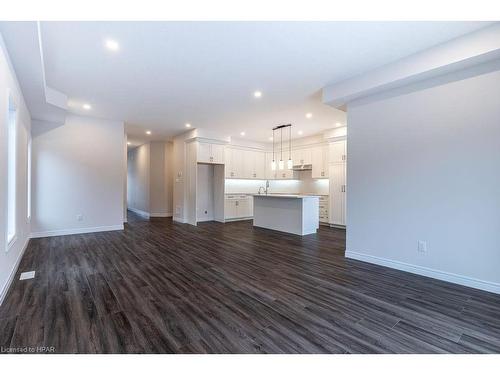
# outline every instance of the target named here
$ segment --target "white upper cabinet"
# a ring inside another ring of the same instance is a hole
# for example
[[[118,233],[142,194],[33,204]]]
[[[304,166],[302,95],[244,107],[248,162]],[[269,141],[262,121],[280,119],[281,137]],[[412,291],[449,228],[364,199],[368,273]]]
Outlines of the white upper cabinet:
[[[329,162],[332,163],[341,163],[346,162],[347,155],[346,152],[346,142],[347,141],[343,140],[342,141],[338,141],[330,143],[329,148]]]
[[[266,179],[265,153],[263,151],[247,150],[236,148],[228,148],[226,150],[226,178],[253,179]]]
[[[216,164],[224,164],[224,149],[225,149],[224,145],[220,144],[211,144],[211,146],[212,162]]]
[[[211,153],[211,144],[202,142],[199,142],[198,145],[197,156],[197,160],[198,162],[207,163],[211,163],[212,158]]]
[[[328,152],[328,146],[325,145],[316,147],[312,151],[312,178],[328,178],[329,174],[329,170],[328,165],[329,167]]]
[[[256,151],[254,155],[254,162],[255,160],[254,171],[255,176],[254,178],[260,179],[264,179],[266,178],[265,167],[265,154],[264,152]]]
[[[224,145],[220,144],[214,144],[206,142],[197,142],[198,147],[197,148],[197,162],[201,163],[224,164]]]
[[[312,164],[313,161],[312,156],[313,152],[313,148],[305,148],[293,149],[292,147],[292,153],[293,165],[301,165]],[[287,152],[287,161],[288,159],[288,150]]]

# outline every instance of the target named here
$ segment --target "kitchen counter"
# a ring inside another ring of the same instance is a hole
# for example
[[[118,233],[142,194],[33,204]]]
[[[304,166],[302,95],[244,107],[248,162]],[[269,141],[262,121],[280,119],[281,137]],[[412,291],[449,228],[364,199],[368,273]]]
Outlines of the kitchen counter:
[[[254,197],[274,198],[292,198],[297,199],[316,198],[314,197],[318,198],[320,196],[314,195],[304,195],[298,194],[300,195],[290,194],[253,194]]]
[[[315,234],[319,226],[319,196],[303,195],[267,194],[253,194],[254,216],[253,226],[260,227],[300,235]]]

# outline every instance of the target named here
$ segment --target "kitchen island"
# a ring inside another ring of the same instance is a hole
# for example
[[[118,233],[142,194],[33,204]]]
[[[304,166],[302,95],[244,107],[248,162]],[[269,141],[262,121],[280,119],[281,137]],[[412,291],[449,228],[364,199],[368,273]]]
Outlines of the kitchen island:
[[[319,197],[308,195],[284,195],[272,194],[268,195],[262,194],[256,194],[253,199],[254,209],[254,216],[253,225],[259,227],[300,235],[306,235],[315,233],[319,227]]]

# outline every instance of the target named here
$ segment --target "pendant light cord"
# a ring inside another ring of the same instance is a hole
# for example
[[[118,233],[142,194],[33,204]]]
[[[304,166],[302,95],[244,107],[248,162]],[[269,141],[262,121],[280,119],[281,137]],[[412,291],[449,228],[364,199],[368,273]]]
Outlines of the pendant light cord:
[[[282,137],[282,129],[284,128],[281,128],[280,131],[280,160],[284,160],[282,158],[283,151],[282,153],[283,149],[282,151],[283,146]]]

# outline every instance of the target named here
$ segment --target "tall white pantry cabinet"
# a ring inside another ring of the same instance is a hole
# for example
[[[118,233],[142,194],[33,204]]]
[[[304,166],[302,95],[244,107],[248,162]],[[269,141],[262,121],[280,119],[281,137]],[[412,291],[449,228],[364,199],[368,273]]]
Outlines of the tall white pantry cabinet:
[[[346,226],[346,176],[347,148],[346,139],[329,143],[329,175],[330,179],[329,184],[329,195],[330,207],[329,224],[335,226]]]

